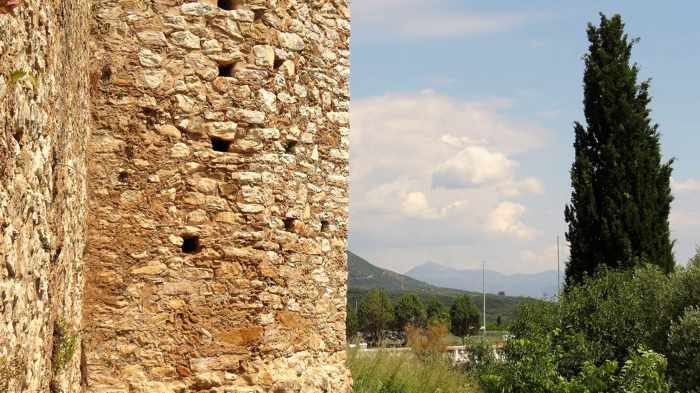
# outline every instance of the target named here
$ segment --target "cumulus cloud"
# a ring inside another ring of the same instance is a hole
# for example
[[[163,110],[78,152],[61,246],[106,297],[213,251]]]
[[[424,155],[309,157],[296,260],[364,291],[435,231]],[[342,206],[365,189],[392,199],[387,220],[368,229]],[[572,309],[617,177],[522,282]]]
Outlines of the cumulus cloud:
[[[359,252],[370,250],[381,254],[387,264],[388,255],[404,255],[402,250],[417,259],[420,246],[423,254],[431,250],[454,250],[454,256],[478,253],[486,243],[501,241],[501,235],[527,240],[537,235],[523,211],[497,221],[491,213],[504,199],[517,203],[515,197],[542,192],[544,186],[538,178],[523,174],[518,161],[544,147],[549,133],[538,125],[505,115],[506,109],[517,104],[506,99],[467,100],[446,96],[429,90],[391,94],[355,100],[351,108],[350,231],[351,246]],[[390,262],[409,264],[408,260]],[[517,258],[518,249],[511,249]],[[410,260],[415,264],[423,260]]]
[[[407,217],[430,220],[438,219],[446,217],[450,210],[456,209],[465,205],[465,201],[456,201],[439,209],[431,207],[425,194],[421,192],[410,192],[404,195],[401,205],[401,210]]]
[[[477,145],[491,153],[509,156],[541,148],[547,141],[547,132],[541,127],[526,121],[514,121],[501,114],[500,110],[512,105],[508,100],[489,100],[479,101],[458,99],[439,94],[431,90],[392,94],[355,100],[351,108],[352,124],[351,140],[352,176],[356,179],[380,173],[388,178],[395,179],[405,174],[415,177],[428,173],[430,177],[435,166],[454,156],[467,147]]]
[[[507,158],[503,153],[492,152],[481,146],[469,146],[459,152],[454,156],[437,167],[432,177],[432,183],[434,187],[455,188],[463,188],[477,186],[484,184],[502,182],[513,178],[513,171],[517,163]]]
[[[515,197],[524,194],[540,194],[544,192],[544,186],[540,180],[536,178],[532,177],[528,177],[521,180],[513,180],[506,183],[502,184],[500,188],[505,196],[511,197]]]
[[[529,240],[533,238],[536,231],[525,224],[520,220],[526,211],[526,207],[520,204],[506,201],[499,204],[490,212],[488,223],[488,229],[495,233],[508,235],[521,240]]]
[[[528,249],[521,251],[520,258],[524,266],[522,266],[519,270],[531,272],[533,271],[556,270],[557,256],[557,249],[556,244],[539,249]],[[559,253],[560,267],[563,281],[565,268],[569,255],[569,247],[564,241],[560,245]]]
[[[379,31],[382,35],[372,35],[383,37],[430,38],[461,37],[479,34],[509,31],[522,25],[531,19],[530,15],[515,13],[496,13],[474,12],[450,6],[448,0],[354,0],[352,3],[353,25],[362,27],[355,30],[361,33],[367,31],[375,33]]]
[[[691,178],[684,180],[678,181],[672,178],[671,182],[673,190],[681,192],[686,191],[700,191],[700,179],[695,179]]]

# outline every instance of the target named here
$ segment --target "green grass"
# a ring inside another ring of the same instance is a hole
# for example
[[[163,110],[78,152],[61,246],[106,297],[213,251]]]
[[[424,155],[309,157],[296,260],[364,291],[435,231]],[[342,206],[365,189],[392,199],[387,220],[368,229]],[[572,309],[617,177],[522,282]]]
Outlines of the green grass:
[[[440,359],[424,362],[415,357],[409,352],[391,352],[387,351],[365,352],[350,350],[348,356],[348,365],[353,375],[353,393],[475,393],[479,392],[477,385],[466,373],[452,367],[447,360]]]

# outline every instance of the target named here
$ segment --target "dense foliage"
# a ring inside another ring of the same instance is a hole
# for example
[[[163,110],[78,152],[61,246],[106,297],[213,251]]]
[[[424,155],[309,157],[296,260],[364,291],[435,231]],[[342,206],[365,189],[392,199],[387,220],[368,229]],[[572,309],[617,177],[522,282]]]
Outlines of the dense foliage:
[[[451,331],[457,336],[464,336],[471,335],[477,332],[479,328],[480,314],[478,310],[469,297],[463,296],[456,300],[450,309]]]
[[[434,323],[438,323],[449,324],[450,319],[449,310],[438,298],[433,296],[428,299],[426,306],[426,312],[428,321]]]
[[[575,123],[575,160],[571,168],[572,194],[571,203],[566,207],[565,216],[568,226],[567,238],[571,245],[570,261],[567,270],[567,284],[579,282],[588,274],[593,274],[601,264],[617,268],[632,267],[645,261],[659,266],[666,273],[673,271],[674,264],[668,219],[672,199],[670,187],[671,162],[662,163],[658,126],[652,123],[648,106],[651,100],[648,81],[638,82],[638,66],[630,63],[634,40],[627,37],[620,15],[608,18],[601,14],[600,26],[588,25],[589,52],[585,55],[584,92],[584,109],[586,124]]]
[[[672,391],[700,393],[700,298],[696,297],[700,282],[700,266],[691,264],[688,268],[678,268],[672,275],[666,275],[656,266],[642,266],[632,270],[603,270],[579,284],[571,286],[559,304],[524,304],[511,327],[512,338],[507,341],[502,352],[504,362],[483,362],[476,371],[486,392],[667,392]]]
[[[427,317],[426,307],[418,296],[414,294],[404,294],[399,299],[394,308],[394,317],[395,327],[397,330],[402,331],[409,325],[422,327],[426,325]]]
[[[388,297],[384,291],[376,289],[370,291],[364,299],[361,304],[358,315],[362,331],[366,333],[371,341],[376,342],[381,342],[385,331],[389,328],[394,319],[393,307]]]
[[[669,361],[673,366],[669,372],[678,389],[684,392],[700,392],[700,308],[698,306],[687,309],[683,316],[674,322],[670,330],[669,337],[669,352],[668,350]]]
[[[460,296],[449,308],[436,297],[428,298],[426,306],[417,294],[407,293],[400,296],[394,303],[382,289],[375,289],[368,292],[357,305],[348,307],[346,322],[346,332],[349,339],[354,342],[360,332],[372,345],[380,345],[389,331],[394,338],[403,335],[408,327],[419,328],[429,327],[438,325],[450,327],[449,332],[461,337],[473,334],[479,329],[481,317],[479,312],[469,296]]]

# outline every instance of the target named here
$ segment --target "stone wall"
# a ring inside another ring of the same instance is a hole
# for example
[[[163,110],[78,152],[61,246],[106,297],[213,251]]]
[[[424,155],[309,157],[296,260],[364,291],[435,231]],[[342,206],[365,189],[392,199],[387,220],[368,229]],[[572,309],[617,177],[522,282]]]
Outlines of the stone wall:
[[[94,2],[94,72],[97,92],[93,98],[94,131],[89,141],[88,168],[91,189],[83,319],[87,392],[160,392],[183,391],[239,392],[349,392],[350,378],[345,363],[346,240],[348,207],[349,8],[346,0],[220,0],[214,3],[185,3],[175,0],[103,0]]]
[[[82,265],[85,241],[84,219],[86,208],[85,146],[89,129],[88,68],[85,61],[88,57],[89,3],[85,0],[25,0],[12,12],[0,2],[0,392],[75,392],[80,387],[80,340]]]

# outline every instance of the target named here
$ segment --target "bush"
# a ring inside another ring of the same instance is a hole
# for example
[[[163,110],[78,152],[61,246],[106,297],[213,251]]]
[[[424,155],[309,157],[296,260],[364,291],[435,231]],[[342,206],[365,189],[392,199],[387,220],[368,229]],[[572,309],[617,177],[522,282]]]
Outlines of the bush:
[[[619,378],[619,387],[617,391],[621,393],[666,393],[670,392],[670,387],[665,377],[667,362],[664,356],[649,350],[644,350],[643,348],[638,350],[638,354],[633,355],[630,359],[626,361]]]
[[[670,373],[675,388],[684,392],[700,392],[700,308],[688,308],[682,317],[672,325],[669,335],[669,353]]]
[[[671,297],[671,284],[669,278],[656,267],[642,267],[632,271],[620,271],[604,270],[593,277],[586,279],[582,285],[570,287],[562,299],[561,312],[562,324],[568,331],[581,332],[590,345],[591,359],[599,365],[605,360],[617,360],[620,364],[641,345],[659,352],[665,351],[668,330],[672,319],[668,303]]]
[[[523,303],[511,327],[512,339],[508,340],[503,350],[504,361],[488,367],[476,367],[484,392],[505,393],[511,392],[572,393],[617,392],[669,392],[669,385],[666,376],[666,359],[661,353],[667,350],[667,333],[670,325],[671,315],[668,298],[671,292],[671,280],[655,268],[644,267],[630,272],[603,271],[578,286],[570,287],[559,305],[552,303]]]

